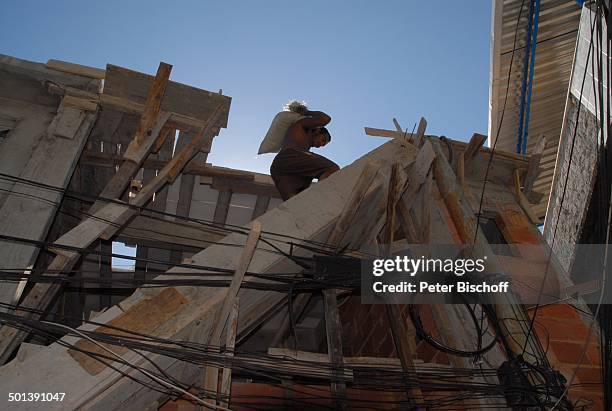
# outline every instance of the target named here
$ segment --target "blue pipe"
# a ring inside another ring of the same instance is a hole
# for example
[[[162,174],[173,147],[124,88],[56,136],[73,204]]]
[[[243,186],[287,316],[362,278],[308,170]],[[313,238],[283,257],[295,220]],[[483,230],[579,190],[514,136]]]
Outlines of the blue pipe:
[[[524,64],[521,88],[521,98],[519,126],[516,152],[521,153],[523,134],[523,130],[525,107],[526,102],[525,98],[527,90],[527,81],[529,74],[528,70],[529,68],[529,61],[531,49],[531,44],[533,21],[533,0],[530,0],[529,4],[528,19],[528,29],[526,37]]]
[[[530,106],[532,94],[532,90],[534,73],[534,68],[536,56],[537,37],[538,31],[539,18],[540,6],[540,0],[536,0],[536,5],[535,10],[533,36],[531,56],[530,69],[530,74],[528,95],[525,121],[524,136],[522,139],[522,153],[525,154],[527,150],[528,131],[529,127],[530,110]]]

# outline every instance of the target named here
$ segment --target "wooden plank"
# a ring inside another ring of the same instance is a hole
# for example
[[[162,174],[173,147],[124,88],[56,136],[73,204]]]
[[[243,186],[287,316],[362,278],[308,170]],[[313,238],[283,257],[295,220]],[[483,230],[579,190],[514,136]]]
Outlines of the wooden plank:
[[[533,210],[531,205],[528,200],[523,193],[521,189],[520,176],[520,171],[516,168],[514,175],[514,192],[517,201],[525,213],[532,223],[538,225],[543,223],[537,216]]]
[[[221,113],[221,106],[219,106],[209,119],[206,127],[202,129],[186,147],[179,151],[165,167],[160,171],[152,182],[141,190],[141,191],[131,204],[142,205],[157,191],[165,184],[169,182],[173,182],[188,162],[199,153],[202,148],[209,145],[214,135],[218,134],[218,127],[213,124],[217,124],[219,116]]]
[[[166,64],[162,62],[159,66],[156,76],[148,92],[144,110],[140,118],[138,128],[134,137],[130,143],[123,156],[125,160],[101,193],[100,197],[113,199],[120,198],[124,191],[136,172],[141,168],[142,164],[151,151],[169,117],[169,113],[164,113],[160,115],[160,107],[169,79],[172,66]],[[100,208],[103,204],[98,201],[92,206],[91,210],[94,211]]]
[[[159,218],[154,218],[143,215],[138,215],[125,227],[118,234],[122,239],[129,242],[138,243],[142,242],[150,246],[156,242],[160,245],[164,243],[169,244],[183,245],[189,247],[203,249],[220,240],[228,234],[222,230],[217,230],[203,225],[181,220],[171,221]]]
[[[488,137],[478,133],[474,133],[465,149],[464,154],[464,159],[466,168],[471,161],[479,152],[484,143]]]
[[[222,113],[217,124],[220,127],[227,127],[228,116],[231,98],[215,93],[174,82],[169,82],[164,99],[161,104],[161,110],[175,113],[201,120],[205,120],[211,116],[216,107],[222,105]],[[109,64],[106,69],[104,95],[132,101],[143,105],[153,80],[153,76]]]
[[[257,196],[256,202],[251,218],[252,220],[257,218],[265,213],[268,209],[271,198],[270,196]]]
[[[411,209],[417,197],[417,193],[423,183],[425,183],[430,168],[435,158],[435,153],[430,142],[426,140],[420,149],[416,159],[412,165],[409,173],[408,184],[402,194],[400,202],[403,203],[402,208]]]
[[[486,256],[485,265],[485,272],[496,273],[503,272],[490,246],[481,230],[476,231],[477,224],[475,214],[468,201],[438,141],[433,138],[432,143],[436,156],[434,163],[434,176],[441,196],[444,200],[460,237],[464,244],[473,244],[472,253],[474,258]],[[519,315],[519,321],[529,321],[520,310],[516,311],[514,306],[508,303],[507,298],[512,298],[512,294],[498,297],[505,299],[499,303],[493,305],[500,318],[500,327],[507,337],[510,346],[515,353],[521,353],[525,342],[525,335],[521,330],[520,323],[515,321],[503,320],[505,318],[514,318]],[[528,345],[525,354],[535,356]],[[533,342],[537,343],[532,335]]]
[[[394,343],[403,368],[404,372],[416,379],[417,375],[413,359],[416,348],[408,330],[406,325],[406,321],[399,306],[393,301],[385,305],[388,320],[391,327],[391,332]],[[385,243],[384,256],[388,258],[391,256],[390,249],[395,231],[395,225],[396,205],[399,199],[401,186],[399,184],[399,164],[396,163],[392,165],[387,199],[386,230],[383,236],[383,240]],[[409,400],[413,405],[417,406],[423,402],[423,395],[419,387],[413,387],[408,390]],[[423,135],[425,128],[421,125],[426,124],[422,118],[416,140],[416,145],[418,146]]]
[[[91,78],[98,79],[105,79],[106,70],[83,65],[53,59],[49,59],[46,64],[47,68],[59,71]]]
[[[130,334],[108,327],[115,327],[125,329],[137,333],[149,334],[183,308],[188,301],[180,292],[173,288],[167,288],[154,297],[143,300],[131,309],[107,324],[109,326],[100,326],[95,331],[118,336],[130,336]],[[81,351],[87,351],[102,355],[108,355],[102,348],[85,339],[81,339],[76,342],[74,349],[69,349],[68,353],[75,360],[91,375],[97,375],[106,369],[107,365]],[[108,344],[104,344],[120,355],[129,352],[128,348]]]
[[[373,164],[368,162],[364,167],[350,196],[346,203],[340,216],[328,238],[328,243],[330,246],[338,248],[342,246],[341,241],[364,199],[378,172]]]
[[[323,298],[325,313],[326,335],[329,360],[334,369],[331,387],[335,408],[344,409],[346,405],[345,398],[346,387],[344,382],[338,377],[342,372],[343,357],[342,338],[342,327],[337,302],[337,290],[329,289],[323,291]],[[343,209],[327,241],[331,247],[339,247],[349,225],[353,221],[358,209],[378,173],[373,164],[367,163],[359,177],[352,192]]]
[[[393,138],[398,139],[404,141],[410,141],[415,134],[401,131],[397,131],[381,129],[374,128],[368,127],[364,127],[365,134],[371,136]]]
[[[192,198],[195,182],[195,176],[191,175],[182,174],[180,180],[179,193],[176,210],[175,214],[182,217],[189,217],[191,209]],[[192,133],[180,132],[176,145],[177,150],[179,150],[186,146],[193,140],[194,136]],[[183,253],[177,249],[170,252],[170,263],[175,264],[180,263],[183,259]]]
[[[426,129],[427,123],[424,117],[421,117],[417,130],[416,134],[414,136],[411,140],[413,144],[417,147],[419,147],[422,145]]]
[[[398,304],[386,304],[385,306],[389,322],[394,343],[404,372],[416,380],[417,374],[416,368],[414,362],[414,356],[416,352],[416,347],[413,336],[415,334],[409,330],[403,313]],[[408,389],[409,401],[417,407],[424,403],[424,399],[423,394],[420,387],[412,387]]]
[[[226,326],[230,312],[235,303],[240,288],[245,274],[252,259],[260,236],[262,227],[260,222],[256,220],[251,223],[251,229],[247,238],[245,245],[237,263],[235,272],[221,307],[216,313],[211,333],[207,342],[207,346],[218,347],[220,344],[222,333]],[[218,368],[213,366],[206,366],[203,385],[207,393],[216,393],[218,382]]]
[[[222,192],[225,191],[231,191],[236,193],[257,195],[258,196],[267,196],[273,198],[281,198],[280,194],[272,182],[266,183],[230,178],[217,176],[213,176],[211,187],[212,188]]]
[[[393,122],[397,132],[403,132],[403,130],[400,124],[396,118],[392,118]]]
[[[64,138],[70,138],[74,137],[79,127],[80,127],[86,116],[86,112],[77,108],[65,106],[64,104],[60,104],[57,114],[51,122],[47,130],[48,135],[53,135]]]
[[[136,103],[127,99],[102,94],[98,98],[101,106],[104,108],[108,108],[124,112],[130,114],[141,115],[144,111],[144,104]],[[205,121],[186,116],[176,113],[168,111],[170,115],[168,122],[170,126],[183,131],[196,131],[205,126]]]
[[[313,362],[325,364],[329,364],[329,359],[326,354],[282,348],[272,347],[268,349],[268,355],[281,358],[288,358],[305,362]],[[345,363],[351,366],[369,368],[386,368],[401,371],[401,360],[398,358],[372,357],[344,357]]]
[[[218,225],[223,226],[226,222],[229,208],[232,195],[232,191],[220,191],[217,201],[213,219],[213,222]]]
[[[269,183],[261,183],[261,176],[266,176],[247,171],[215,166],[210,164],[202,165],[190,162],[184,169],[182,174],[189,174],[198,176],[215,177],[222,177],[223,179],[240,180],[253,182],[257,179],[256,185],[274,186],[271,178]],[[107,167],[112,168],[121,163],[121,159],[116,156],[110,156],[106,154],[98,152],[86,152],[81,159],[81,164],[99,167]],[[143,168],[158,169],[162,169],[169,161],[165,160],[151,158],[147,158],[143,164]],[[231,185],[232,191],[240,190],[240,187]],[[224,182],[217,184],[227,184]]]
[[[421,243],[426,244],[430,243],[431,229],[431,211],[433,206],[432,201],[433,174],[430,172],[428,176],[424,185],[422,186],[421,191],[422,200],[421,207]]]
[[[134,280],[139,282],[143,282],[146,278],[146,274],[147,262],[145,261],[147,258],[149,249],[140,242],[137,247],[136,253],[136,257],[134,273]],[[145,185],[149,183],[155,176],[155,170],[149,169],[144,169],[143,173],[142,184]],[[156,222],[144,228],[143,232],[144,232],[146,236],[147,229],[154,229],[157,231],[160,227],[156,224],[157,220]],[[143,215],[138,217],[144,217]]]
[[[0,207],[0,232],[5,235],[41,241],[45,240],[58,208],[57,205],[61,200],[63,194],[52,190],[44,190],[26,183],[16,182]],[[25,165],[18,177],[57,187],[66,188],[98,114],[88,111],[83,121],[72,138],[58,138],[51,136],[42,139],[34,146],[30,156],[25,159]],[[33,266],[39,254],[39,248],[30,245],[2,241],[0,248],[0,260],[4,268],[24,268]],[[21,283],[5,283],[0,289],[0,302],[11,304],[15,304],[21,296],[25,282]],[[8,141],[4,143],[3,150],[11,150],[11,145],[17,142],[23,136],[18,128],[14,133],[14,142]],[[44,133],[44,125],[40,125],[40,131]],[[40,197],[42,200],[32,200]],[[5,311],[4,307],[0,311]]]
[[[396,163],[391,165],[391,173],[389,181],[388,194],[386,204],[386,223],[382,235],[382,245],[384,248],[383,255],[388,256],[390,255],[390,248],[394,240],[395,226],[396,204],[400,197],[401,188],[399,184],[399,164]]]
[[[342,366],[343,360],[342,327],[337,302],[337,294],[336,290],[331,289],[323,291],[323,298],[325,313],[325,318],[327,345],[329,360],[333,367],[331,389],[334,400],[334,405],[336,409],[346,409],[345,399],[346,385],[339,377],[343,372]]]
[[[238,325],[239,307],[239,299],[236,297],[228,322],[228,328],[225,346],[226,357],[233,358]],[[230,406],[231,390],[231,383],[232,367],[224,367],[222,373],[220,391],[219,390],[220,405],[226,408]]]
[[[463,152],[458,155],[457,164],[457,170],[456,168],[457,178],[459,183],[462,187],[466,187],[465,174],[465,152]]]
[[[161,104],[165,95],[172,67],[171,65],[161,62],[159,63],[156,75],[151,85],[147,90],[147,96],[144,105],[145,109],[140,118],[139,126],[134,141],[136,146],[140,146],[142,143],[146,135],[150,134],[153,127],[157,121],[157,118],[161,110]]]

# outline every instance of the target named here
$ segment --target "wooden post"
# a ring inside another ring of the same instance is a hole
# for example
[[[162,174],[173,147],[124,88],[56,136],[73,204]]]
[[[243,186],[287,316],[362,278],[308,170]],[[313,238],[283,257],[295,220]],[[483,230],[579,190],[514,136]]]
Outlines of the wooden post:
[[[430,139],[436,155],[434,162],[434,175],[440,193],[446,204],[451,217],[464,244],[473,244],[472,249],[473,257],[488,257],[485,261],[485,271],[491,273],[504,273],[481,230],[475,235],[477,229],[476,218],[467,198],[443,152],[438,139]],[[521,308],[515,311],[513,306],[509,305],[507,301],[501,301],[493,306],[498,313],[500,320],[500,327],[504,333],[511,349],[517,354],[521,353],[526,341],[519,322],[511,320],[518,314],[520,316],[519,321],[528,321]],[[535,357],[535,353],[531,352],[528,345],[526,352]],[[532,339],[536,338],[532,335]]]
[[[529,201],[523,193],[521,189],[520,176],[519,171],[520,170],[516,169],[514,175],[514,191],[517,201],[521,207],[532,223],[538,225],[542,223],[533,210],[531,205]]]
[[[161,133],[167,121],[170,117],[170,113],[160,114],[161,103],[168,83],[172,66],[162,62],[159,66],[156,77],[148,93],[143,112],[140,118],[139,126],[133,140],[130,143],[124,154],[124,161],[117,172],[101,193],[100,197],[113,199],[119,198],[131,180],[134,174],[141,168],[142,164],[155,145],[157,140],[165,139],[165,134]],[[103,202],[98,201],[90,208],[90,213],[93,213],[103,206]]]
[[[220,191],[219,194],[214,214],[213,221],[215,225],[223,226],[226,223],[232,195],[232,191]]]
[[[417,376],[413,358],[416,348],[407,328],[406,321],[399,306],[395,301],[385,304],[388,321],[391,327],[391,331],[393,340],[404,371],[417,381]],[[396,204],[399,200],[401,188],[398,183],[399,179],[399,164],[392,164],[387,202],[387,216],[386,229],[383,235],[385,257],[390,258],[390,246],[393,241],[393,235],[395,231],[395,222]],[[408,389],[409,399],[415,406],[423,403],[423,395],[419,387],[415,387]]]
[[[216,313],[213,323],[213,327],[207,343],[208,347],[214,349],[220,345],[221,337],[223,331],[226,325],[231,310],[235,303],[241,284],[255,251],[261,232],[261,223],[256,220],[252,222],[251,229],[240,257],[233,277],[222,306]],[[213,393],[213,395],[217,392],[219,368],[212,366],[208,366],[205,368],[203,385],[207,393]],[[208,403],[214,403],[215,399],[208,399]]]
[[[342,329],[339,312],[337,304],[337,291],[333,289],[323,290],[323,298],[325,310],[326,330],[328,354],[333,370],[332,374],[336,378],[332,378],[331,391],[334,407],[340,409],[345,409],[346,405],[345,400],[345,395],[346,388],[345,384],[338,376],[342,375],[343,356],[342,335]],[[328,239],[328,244],[333,247],[338,248],[361,203],[363,200],[377,173],[373,165],[369,162],[364,168],[354,187],[350,197],[346,203]]]
[[[260,195],[258,196],[257,197],[256,202],[251,218],[252,220],[257,218],[265,213],[268,209],[271,198],[270,196],[266,196]]]
[[[424,136],[426,130],[427,122],[425,118],[421,117],[417,130],[416,134],[413,139],[412,142],[416,147],[420,147],[421,146],[423,142]]]
[[[228,326],[225,349],[226,358],[230,358],[234,357],[234,351],[238,325],[239,309],[239,299],[236,297],[228,322]],[[231,391],[231,386],[232,366],[227,366],[223,368],[219,396],[221,398],[220,403],[221,406],[226,408],[230,406]]]

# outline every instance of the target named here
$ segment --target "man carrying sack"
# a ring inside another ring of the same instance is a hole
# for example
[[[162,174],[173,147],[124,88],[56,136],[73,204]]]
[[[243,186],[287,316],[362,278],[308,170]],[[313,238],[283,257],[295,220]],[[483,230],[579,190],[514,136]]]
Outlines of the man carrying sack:
[[[270,170],[271,176],[283,200],[287,200],[309,187],[313,179],[323,180],[333,173],[339,170],[338,164],[320,155],[310,152],[310,148],[314,147],[319,148],[328,144],[331,140],[330,132],[324,127],[331,121],[331,117],[324,112],[308,110],[304,103],[293,101],[285,106],[285,110],[276,115],[269,130],[260,147],[259,154],[274,152],[278,152],[271,165]]]

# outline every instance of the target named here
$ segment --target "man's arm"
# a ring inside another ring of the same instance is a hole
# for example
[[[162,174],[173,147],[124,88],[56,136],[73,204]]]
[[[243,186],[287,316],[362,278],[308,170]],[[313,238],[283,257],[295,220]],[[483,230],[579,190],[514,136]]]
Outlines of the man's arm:
[[[331,121],[331,117],[327,114],[321,111],[312,111],[306,110],[300,114],[307,116],[307,117],[300,120],[296,123],[305,128],[311,128],[322,127],[326,125]]]

